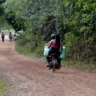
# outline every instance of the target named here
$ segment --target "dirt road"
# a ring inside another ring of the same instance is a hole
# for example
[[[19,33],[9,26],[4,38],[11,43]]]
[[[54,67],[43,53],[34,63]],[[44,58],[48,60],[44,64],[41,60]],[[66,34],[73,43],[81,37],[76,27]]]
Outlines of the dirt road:
[[[3,43],[2,43],[0,39],[0,74],[4,75],[7,81],[8,79],[11,84],[11,85],[9,88],[8,93],[7,91],[5,96],[96,96],[96,73],[90,73],[82,72],[70,69],[67,69],[63,67],[55,73],[54,74],[47,68],[45,63],[38,60],[39,59],[34,59],[21,55],[15,51],[15,43],[13,42],[9,42],[8,40]]]

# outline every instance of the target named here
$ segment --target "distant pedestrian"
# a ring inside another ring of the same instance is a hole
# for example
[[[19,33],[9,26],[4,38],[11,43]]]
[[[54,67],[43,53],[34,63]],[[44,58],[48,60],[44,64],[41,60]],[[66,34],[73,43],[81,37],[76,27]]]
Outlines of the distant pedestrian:
[[[10,31],[9,36],[9,40],[12,41],[12,33]]]
[[[4,41],[5,35],[3,31],[1,35],[2,41],[3,43]]]
[[[16,34],[14,34],[14,41],[16,41]]]

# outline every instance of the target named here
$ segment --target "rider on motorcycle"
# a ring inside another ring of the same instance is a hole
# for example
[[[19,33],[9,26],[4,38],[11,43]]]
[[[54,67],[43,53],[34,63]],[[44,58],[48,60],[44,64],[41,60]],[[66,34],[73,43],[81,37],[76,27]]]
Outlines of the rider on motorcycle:
[[[52,34],[51,37],[52,40],[48,42],[50,43],[47,44],[50,49],[49,53],[47,57],[48,64],[50,63],[50,59],[49,55],[53,53],[54,53],[58,54],[58,58],[60,54],[61,43],[60,45],[60,38],[59,34],[55,35],[56,34]],[[59,66],[60,65],[61,67],[60,61],[60,60],[61,59],[57,58]],[[46,65],[48,66],[50,65]]]

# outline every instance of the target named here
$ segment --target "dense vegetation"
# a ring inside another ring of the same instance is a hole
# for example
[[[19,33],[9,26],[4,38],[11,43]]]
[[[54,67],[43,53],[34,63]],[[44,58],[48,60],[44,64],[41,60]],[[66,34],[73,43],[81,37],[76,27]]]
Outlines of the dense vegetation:
[[[6,0],[6,1],[4,4],[3,2],[4,14],[9,24],[11,24],[16,31],[16,32],[19,30],[24,30],[24,34],[22,34],[18,37],[18,41],[17,41],[20,46],[24,46],[31,52],[36,52],[40,54],[42,54],[44,43],[50,39],[50,34],[59,32],[60,34],[62,43],[66,46],[66,58],[70,58],[76,60],[82,61],[86,61],[88,63],[96,63],[96,0]]]

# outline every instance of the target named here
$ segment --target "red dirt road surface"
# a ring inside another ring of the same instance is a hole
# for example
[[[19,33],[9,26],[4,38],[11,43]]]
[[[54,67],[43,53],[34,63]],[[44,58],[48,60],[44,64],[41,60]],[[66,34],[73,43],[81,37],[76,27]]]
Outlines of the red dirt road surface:
[[[59,70],[56,71],[56,73],[53,73],[47,68],[45,63],[37,59],[33,59],[19,54],[19,53],[15,51],[15,43],[13,42],[9,42],[7,39],[3,44],[0,39],[0,74],[5,76],[6,80],[10,80],[8,81],[12,84],[11,85],[8,89],[8,92],[3,96],[96,96],[96,73],[90,73],[78,71],[70,69],[67,69],[63,67]]]

